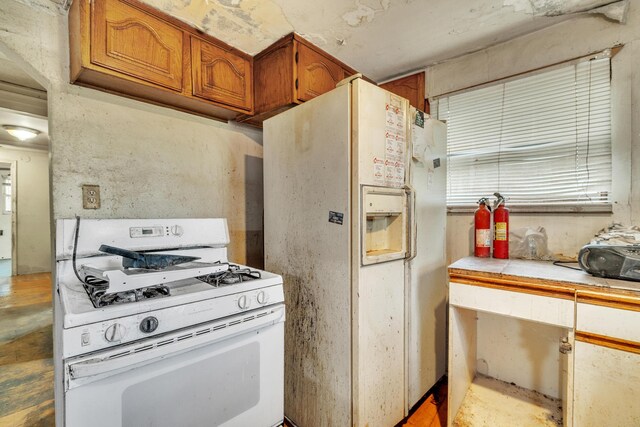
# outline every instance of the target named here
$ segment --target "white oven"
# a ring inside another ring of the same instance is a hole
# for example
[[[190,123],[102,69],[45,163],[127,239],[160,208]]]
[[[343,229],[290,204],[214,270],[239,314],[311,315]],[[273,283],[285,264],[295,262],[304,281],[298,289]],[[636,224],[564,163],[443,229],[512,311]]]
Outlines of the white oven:
[[[60,427],[209,427],[270,427],[282,424],[284,417],[284,295],[281,276],[229,262],[227,255],[229,236],[226,219],[147,219],[79,220],[57,221],[55,330],[54,347],[56,424]]]
[[[65,390],[65,415],[67,427],[84,427],[89,422],[92,427],[194,426],[279,426],[283,420],[283,345],[284,305],[276,305],[184,329],[64,361]]]

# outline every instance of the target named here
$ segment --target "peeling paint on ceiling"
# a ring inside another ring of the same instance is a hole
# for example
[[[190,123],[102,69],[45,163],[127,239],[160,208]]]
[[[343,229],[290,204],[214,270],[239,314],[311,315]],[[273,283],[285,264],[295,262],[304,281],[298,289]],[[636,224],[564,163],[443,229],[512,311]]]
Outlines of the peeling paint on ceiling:
[[[342,18],[349,26],[356,27],[366,22],[372,22],[375,17],[376,13],[382,13],[388,10],[390,6],[391,0],[380,0],[376,6],[370,6],[360,1],[356,1],[354,9],[342,15]]]
[[[624,23],[629,4],[629,0],[623,0],[617,1],[613,0],[504,0],[505,6],[513,6],[515,11],[523,11],[530,14],[540,16],[556,16],[586,12],[602,14],[610,18]]]
[[[255,54],[284,35],[294,31],[294,27],[288,22],[279,5],[269,0],[144,0],[144,2],[177,18],[249,54]]]
[[[550,12],[563,5],[582,10],[602,5],[604,0],[344,0],[141,0],[146,3],[172,15],[249,54],[254,55],[293,30],[375,81],[382,81],[401,74],[421,69],[430,64],[484,48],[571,18],[567,15],[557,16]]]

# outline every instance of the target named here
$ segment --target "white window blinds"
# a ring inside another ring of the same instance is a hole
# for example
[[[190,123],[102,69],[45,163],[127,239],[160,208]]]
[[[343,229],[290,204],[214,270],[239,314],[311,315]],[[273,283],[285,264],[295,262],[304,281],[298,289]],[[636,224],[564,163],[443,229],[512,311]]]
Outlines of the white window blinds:
[[[480,197],[492,195],[496,191],[504,195],[511,206],[547,205],[608,204],[611,185],[610,67],[610,58],[588,60],[537,74],[437,99],[435,108],[438,119],[447,121],[448,137],[448,167],[447,206],[474,206]]]

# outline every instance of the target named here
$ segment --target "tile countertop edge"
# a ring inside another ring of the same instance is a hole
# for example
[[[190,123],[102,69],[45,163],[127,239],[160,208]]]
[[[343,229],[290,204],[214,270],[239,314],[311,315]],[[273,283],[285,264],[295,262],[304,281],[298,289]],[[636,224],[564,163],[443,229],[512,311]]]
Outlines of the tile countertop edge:
[[[569,288],[573,290],[620,294],[640,298],[640,282],[629,281],[596,277],[584,272],[554,265],[551,261],[538,261],[514,259],[502,259],[466,257],[455,262],[448,267],[448,272],[453,282],[457,278],[468,278],[493,279],[512,282],[511,284],[535,285],[543,287],[554,287]]]

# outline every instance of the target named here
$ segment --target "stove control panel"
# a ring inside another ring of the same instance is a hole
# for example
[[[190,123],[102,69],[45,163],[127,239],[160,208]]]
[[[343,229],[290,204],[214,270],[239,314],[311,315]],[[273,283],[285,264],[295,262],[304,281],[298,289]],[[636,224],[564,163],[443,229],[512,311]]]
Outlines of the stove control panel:
[[[65,343],[63,350],[65,358],[114,347],[130,342],[160,335],[183,328],[248,311],[254,310],[258,311],[270,306],[284,301],[284,294],[282,284],[255,289],[251,289],[238,293],[171,306],[151,311],[144,312],[86,325],[63,329],[63,339]]]

